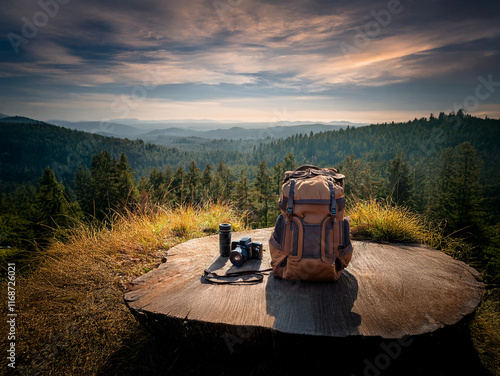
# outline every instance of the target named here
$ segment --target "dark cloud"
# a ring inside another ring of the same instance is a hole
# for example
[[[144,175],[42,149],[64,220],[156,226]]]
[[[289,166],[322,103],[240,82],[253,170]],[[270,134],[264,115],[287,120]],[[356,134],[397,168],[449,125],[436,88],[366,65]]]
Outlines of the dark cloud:
[[[78,101],[103,102],[127,94],[142,82],[147,70],[156,70],[154,89],[148,90],[146,98],[169,103],[220,100],[219,104],[232,99],[264,100],[305,96],[328,98],[353,110],[378,106],[386,111],[403,108],[424,110],[437,104],[444,106],[473,92],[478,75],[500,77],[500,28],[499,24],[500,2],[493,0],[472,2],[464,0],[400,0],[398,12],[388,15],[388,4],[395,4],[395,0],[372,1],[350,0],[309,0],[243,1],[237,6],[227,5],[221,14],[210,0],[176,1],[146,0],[72,1],[59,7],[57,14],[49,17],[46,25],[39,27],[35,37],[26,37],[16,53],[8,38],[10,32],[22,37],[24,20],[31,22],[42,9],[37,2],[18,0],[4,4],[0,16],[0,94],[1,112],[8,112],[11,104],[65,100],[67,108],[78,107]],[[498,104],[498,92],[483,103]],[[353,48],[347,54],[345,46]]]

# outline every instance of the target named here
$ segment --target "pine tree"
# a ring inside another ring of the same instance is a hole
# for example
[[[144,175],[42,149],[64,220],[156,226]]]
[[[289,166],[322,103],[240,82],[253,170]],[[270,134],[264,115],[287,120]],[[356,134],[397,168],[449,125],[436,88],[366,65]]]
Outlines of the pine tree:
[[[285,172],[288,171],[292,171],[296,169],[297,165],[294,155],[291,153],[290,153],[286,156],[285,157],[283,163],[283,165]]]
[[[261,161],[258,165],[258,169],[257,174],[255,180],[255,186],[254,188],[257,194],[258,201],[260,204],[260,218],[259,225],[264,227],[268,227],[272,222],[269,217],[270,217],[269,212],[270,202],[273,197],[272,192],[273,194],[272,180],[267,167],[265,161]]]
[[[116,208],[119,201],[118,173],[115,159],[111,158],[109,152],[105,151],[93,157],[91,166],[91,183],[93,198],[93,213],[96,218],[103,219],[110,214],[111,210]]]
[[[459,145],[453,149],[449,148],[444,151],[442,158],[442,167],[440,179],[439,202],[438,212],[440,216],[448,220],[451,229],[455,230],[470,226],[472,222],[476,220],[474,213],[479,208],[481,190],[479,179],[482,165],[482,161],[474,147],[468,141]]]
[[[183,168],[182,167],[178,167],[174,174],[172,184],[172,191],[174,195],[177,204],[178,203],[183,203],[186,199],[186,191],[185,172]]]
[[[212,170],[211,165],[207,163],[203,172],[202,179],[202,184],[203,188],[202,188],[204,200],[208,200],[212,198],[213,198],[212,193]]]
[[[191,203],[197,203],[201,198],[201,188],[202,178],[199,169],[194,161],[191,161],[186,175],[187,195]]]
[[[234,193],[234,200],[238,209],[243,210],[250,210],[250,184],[248,176],[243,170],[241,170],[236,183]]]
[[[388,168],[389,191],[395,203],[400,205],[409,203],[413,186],[413,179],[410,173],[410,169],[409,164],[405,157],[402,153],[398,153],[391,161]]]
[[[117,171],[118,177],[117,175],[118,181],[117,179],[118,200],[117,205],[124,206],[124,207],[132,203],[137,199],[138,195],[136,185],[133,176],[132,170],[128,162],[126,155],[122,153],[116,165]]]
[[[65,195],[64,187],[57,179],[54,172],[50,167],[46,167],[42,175],[37,195],[37,234],[43,238],[49,237],[52,232],[52,229],[59,227],[67,227],[70,221],[68,216],[71,214],[71,207]]]
[[[368,164],[358,159],[355,159],[354,155],[350,155],[340,164],[340,172],[346,176],[345,183],[345,194],[348,196],[354,196],[365,199],[375,196],[378,186],[376,179]]]
[[[80,167],[77,172],[74,182],[77,201],[79,204],[81,209],[87,214],[91,214],[93,210],[93,198],[91,180],[91,174],[89,170],[85,167]]]
[[[273,189],[276,194],[279,194],[281,188],[284,175],[286,171],[292,171],[296,169],[296,163],[294,155],[290,152],[286,157],[285,155],[283,162],[275,164],[273,168],[273,174],[272,178],[273,182]]]
[[[213,197],[218,201],[227,201],[231,196],[233,186],[232,177],[231,173],[228,167],[221,161],[220,161],[215,172],[213,180]]]

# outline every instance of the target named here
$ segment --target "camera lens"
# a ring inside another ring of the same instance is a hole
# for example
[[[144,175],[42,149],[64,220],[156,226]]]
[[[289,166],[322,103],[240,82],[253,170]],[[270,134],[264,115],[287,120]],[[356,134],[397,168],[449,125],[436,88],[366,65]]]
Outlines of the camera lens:
[[[223,223],[219,225],[219,234],[220,256],[222,257],[228,257],[230,253],[231,249],[231,224],[227,223]]]
[[[243,259],[242,255],[239,253],[235,253],[231,259],[232,262],[238,264],[240,264]]]
[[[240,248],[242,247],[238,246],[230,252],[230,256],[229,257],[232,264],[236,266],[242,266],[248,258],[248,253],[245,248]]]

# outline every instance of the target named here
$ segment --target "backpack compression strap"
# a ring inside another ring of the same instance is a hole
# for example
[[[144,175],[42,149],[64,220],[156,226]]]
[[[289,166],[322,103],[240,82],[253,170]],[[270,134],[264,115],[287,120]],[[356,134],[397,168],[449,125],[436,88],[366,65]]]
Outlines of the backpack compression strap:
[[[213,271],[205,270],[203,277],[205,281],[211,284],[218,284],[222,285],[229,284],[239,285],[250,284],[255,284],[262,283],[265,275],[268,275],[272,268],[262,270],[248,270],[244,271],[227,273],[224,275],[219,275]],[[253,276],[248,279],[236,280],[223,280],[226,278],[233,278],[243,276],[247,276]]]
[[[336,215],[337,211],[336,210],[336,201],[335,192],[332,180],[330,179],[328,179],[328,184],[330,192],[330,213],[332,216],[332,217]]]

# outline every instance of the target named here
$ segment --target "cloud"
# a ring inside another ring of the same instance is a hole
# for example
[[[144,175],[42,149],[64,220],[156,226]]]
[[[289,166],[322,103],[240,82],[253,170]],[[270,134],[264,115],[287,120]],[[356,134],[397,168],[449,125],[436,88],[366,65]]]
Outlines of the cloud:
[[[224,110],[231,99],[252,101],[255,114],[270,110],[265,103],[293,103],[294,108],[311,107],[311,101],[292,99],[309,97],[330,104],[330,108],[338,110],[337,104],[354,109],[366,108],[381,101],[388,112],[392,101],[398,102],[394,110],[401,108],[401,98],[408,98],[406,91],[411,91],[411,102],[404,105],[409,109],[429,107],[428,98],[439,94],[442,107],[474,86],[478,74],[494,74],[500,77],[499,62],[500,28],[494,14],[499,8],[498,1],[483,0],[481,7],[466,1],[400,1],[401,12],[395,14],[370,37],[366,37],[367,25],[376,19],[375,14],[387,14],[387,1],[284,0],[269,2],[263,0],[232,2],[221,0],[226,6],[216,10],[213,1],[197,0],[186,2],[179,1],[91,0],[80,2],[72,0],[61,8],[16,55],[6,40],[0,42],[0,100],[8,107],[17,101],[30,100],[29,105],[59,98],[79,109],[77,99],[101,108],[103,99],[108,105],[150,79],[156,88],[148,92],[148,100],[141,104],[144,114],[160,107],[155,103],[182,103],[175,110],[184,109],[188,103],[205,109],[208,118],[212,101],[224,101]],[[6,4],[0,17],[0,33],[5,36],[9,32],[21,33],[23,16],[29,19],[42,9],[35,1],[18,0]],[[363,32],[368,43],[360,45],[355,42]],[[352,53],[346,55],[344,45],[353,46]],[[241,117],[248,117],[248,110],[241,108]],[[320,111],[328,111],[326,104]]]

